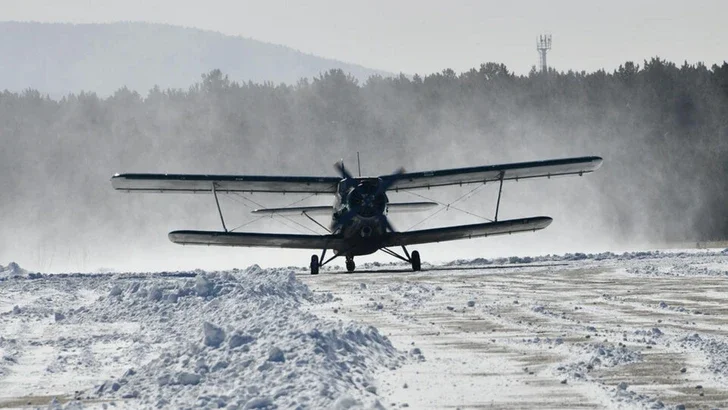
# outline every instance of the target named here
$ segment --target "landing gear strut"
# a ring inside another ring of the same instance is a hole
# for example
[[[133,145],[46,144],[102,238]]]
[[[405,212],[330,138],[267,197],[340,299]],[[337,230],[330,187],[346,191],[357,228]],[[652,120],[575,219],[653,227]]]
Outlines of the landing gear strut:
[[[327,264],[338,257],[343,256],[345,251],[338,251],[331,257],[327,259],[325,258],[326,254],[326,248],[324,248],[320,257],[315,254],[311,256],[310,270],[312,275],[318,274],[321,267]],[[349,273],[355,270],[355,264],[352,256],[346,256],[346,268]]]
[[[319,273],[319,268],[334,259],[340,256],[345,256],[346,261],[345,264],[347,272],[353,272],[356,268],[353,255],[347,257],[344,252],[339,251],[335,255],[328,259],[324,259],[326,253],[325,249],[320,257],[315,254],[311,256],[311,262],[310,267],[312,276]],[[380,250],[403,261],[410,263],[412,270],[416,272],[421,270],[421,260],[419,251],[413,251],[410,255],[405,246],[401,246],[405,256],[399,254],[388,248],[381,248]]]
[[[413,251],[411,255],[403,244],[402,248],[404,252],[405,256],[400,255],[394,251],[388,248],[381,248],[380,250],[394,257],[406,262],[410,263],[413,271],[421,271],[421,262],[420,255],[418,251]]]

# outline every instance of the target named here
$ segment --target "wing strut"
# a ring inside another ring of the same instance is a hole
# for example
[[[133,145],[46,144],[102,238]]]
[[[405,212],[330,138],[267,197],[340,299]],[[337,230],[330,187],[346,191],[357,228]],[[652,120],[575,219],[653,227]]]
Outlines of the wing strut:
[[[496,208],[494,221],[497,222],[498,220],[498,216],[500,201],[501,200],[502,188],[504,179],[505,171],[501,171],[499,181],[500,179],[500,183],[498,196]]]
[[[216,191],[216,184],[214,181],[212,184],[212,190],[216,203],[219,214],[223,228],[225,232],[229,232],[228,231],[226,227],[221,209]]]
[[[316,224],[329,233],[331,233],[331,230],[327,228],[320,223],[309,215],[306,211],[303,211],[302,214],[303,215]]]

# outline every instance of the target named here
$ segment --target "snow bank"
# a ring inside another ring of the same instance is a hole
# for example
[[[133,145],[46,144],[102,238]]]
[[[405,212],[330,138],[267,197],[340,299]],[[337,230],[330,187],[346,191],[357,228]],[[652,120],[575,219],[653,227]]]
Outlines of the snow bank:
[[[710,276],[724,276],[728,277],[728,271],[719,269],[715,269],[707,266],[695,266],[694,264],[682,263],[678,263],[667,266],[660,266],[653,264],[648,264],[641,266],[627,267],[626,272],[634,275],[655,276],[674,276],[687,277]]]
[[[30,273],[26,270],[22,268],[15,262],[11,262],[6,266],[0,265],[0,281],[7,279],[16,278],[35,278],[36,274]]]
[[[153,278],[146,280],[118,280],[109,285],[108,296],[64,320],[73,323],[134,321],[142,325],[132,348],[143,354],[152,348],[162,352],[140,367],[131,369],[113,379],[96,386],[94,394],[103,399],[134,399],[137,407],[250,408],[349,408],[353,406],[379,407],[372,377],[375,372],[399,366],[406,359],[376,328],[347,323],[325,321],[301,309],[302,305],[322,302],[288,270],[263,270],[255,266],[243,271],[203,273],[193,278]]]
[[[653,260],[680,258],[691,258],[696,256],[695,252],[673,251],[639,251],[633,252],[614,253],[612,252],[592,253],[567,253],[563,255],[528,256],[522,257],[516,256],[495,258],[491,259],[484,258],[466,259],[460,259],[446,263],[444,266],[476,266],[524,264],[538,263],[557,262],[590,261],[630,261]],[[708,251],[697,254],[697,256],[703,257],[710,256],[725,256],[728,252],[725,251],[715,252]]]

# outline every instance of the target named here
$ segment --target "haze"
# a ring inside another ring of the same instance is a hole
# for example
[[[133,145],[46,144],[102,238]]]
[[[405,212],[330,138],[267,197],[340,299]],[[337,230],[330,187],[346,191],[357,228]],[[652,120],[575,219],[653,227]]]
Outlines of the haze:
[[[311,0],[305,2],[212,0],[204,2],[181,0],[142,1],[36,0],[0,0],[3,20],[54,22],[97,23],[120,21],[145,21],[200,28],[285,45],[309,53],[391,72],[420,73],[438,72],[447,67],[459,72],[478,66],[482,61],[496,61],[505,64],[517,74],[525,74],[538,62],[534,42],[538,33],[549,32],[554,35],[554,46],[549,56],[553,67],[562,70],[612,70],[625,61],[642,61],[656,55],[674,62],[704,62],[707,66],[724,61],[728,30],[724,17],[728,14],[728,2],[717,0],[687,2],[678,0],[662,1],[617,0],[606,2],[576,0],[512,2],[492,1],[391,1],[375,0],[363,2]]]
[[[383,175],[401,166],[413,171],[585,155],[603,155],[606,165],[592,176],[521,182],[505,186],[501,218],[549,215],[556,222],[541,233],[422,246],[423,261],[434,262],[465,258],[613,250],[636,246],[726,239],[728,187],[722,178],[728,171],[728,65],[722,62],[727,29],[721,24],[727,6],[719,2],[613,2],[597,5],[566,1],[544,4],[385,2],[356,3],[309,2],[304,6],[274,2],[246,3],[124,2],[41,1],[13,2],[0,0],[4,19],[80,23],[139,21],[193,27],[285,45],[308,53],[407,76],[355,78],[348,69],[330,70],[310,62],[315,77],[300,81],[249,77],[213,67],[198,69],[192,63],[210,62],[209,53],[181,54],[194,48],[243,58],[245,64],[260,68],[274,46],[257,44],[253,53],[244,55],[229,37],[164,26],[169,38],[154,34],[158,24],[115,24],[111,38],[102,36],[98,27],[12,23],[19,34],[3,36],[18,56],[47,58],[42,84],[30,81],[37,59],[5,58],[1,80],[17,79],[19,87],[0,93],[0,264],[12,261],[42,271],[110,269],[152,270],[307,264],[311,251],[183,247],[168,242],[167,231],[221,228],[211,196],[126,195],[112,191],[108,177],[117,172],[334,175],[332,164],[341,157],[352,167],[359,150],[364,174]],[[530,71],[538,60],[534,41],[542,31],[554,34],[549,77]],[[492,216],[496,194],[494,185],[458,205],[479,215]],[[228,222],[235,227],[252,219],[238,197],[223,199]],[[469,216],[445,211],[420,228],[478,222]],[[263,220],[245,230],[308,233],[282,221]],[[471,189],[459,188],[422,194],[448,203]],[[427,215],[393,217],[394,226],[403,231]],[[272,61],[283,71],[304,66],[298,57]],[[266,206],[285,206],[301,198],[255,199]],[[145,74],[148,82],[135,86],[118,73]],[[71,84],[71,91],[52,94],[47,84]],[[52,34],[57,26],[80,32],[79,37]],[[359,261],[390,262],[390,258],[377,254]],[[163,82],[177,76],[183,80],[170,87]]]

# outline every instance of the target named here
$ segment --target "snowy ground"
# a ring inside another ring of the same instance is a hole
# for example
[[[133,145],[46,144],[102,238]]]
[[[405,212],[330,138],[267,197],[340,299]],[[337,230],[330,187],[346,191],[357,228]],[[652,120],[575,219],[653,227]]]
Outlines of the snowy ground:
[[[728,252],[710,251],[633,253],[462,261],[414,273],[399,265],[365,267],[354,275],[325,271],[317,277],[285,269],[262,270],[254,266],[241,271],[98,275],[31,275],[16,266],[0,270],[0,406],[0,408],[46,407],[87,408],[415,408],[680,408],[728,408]]]

